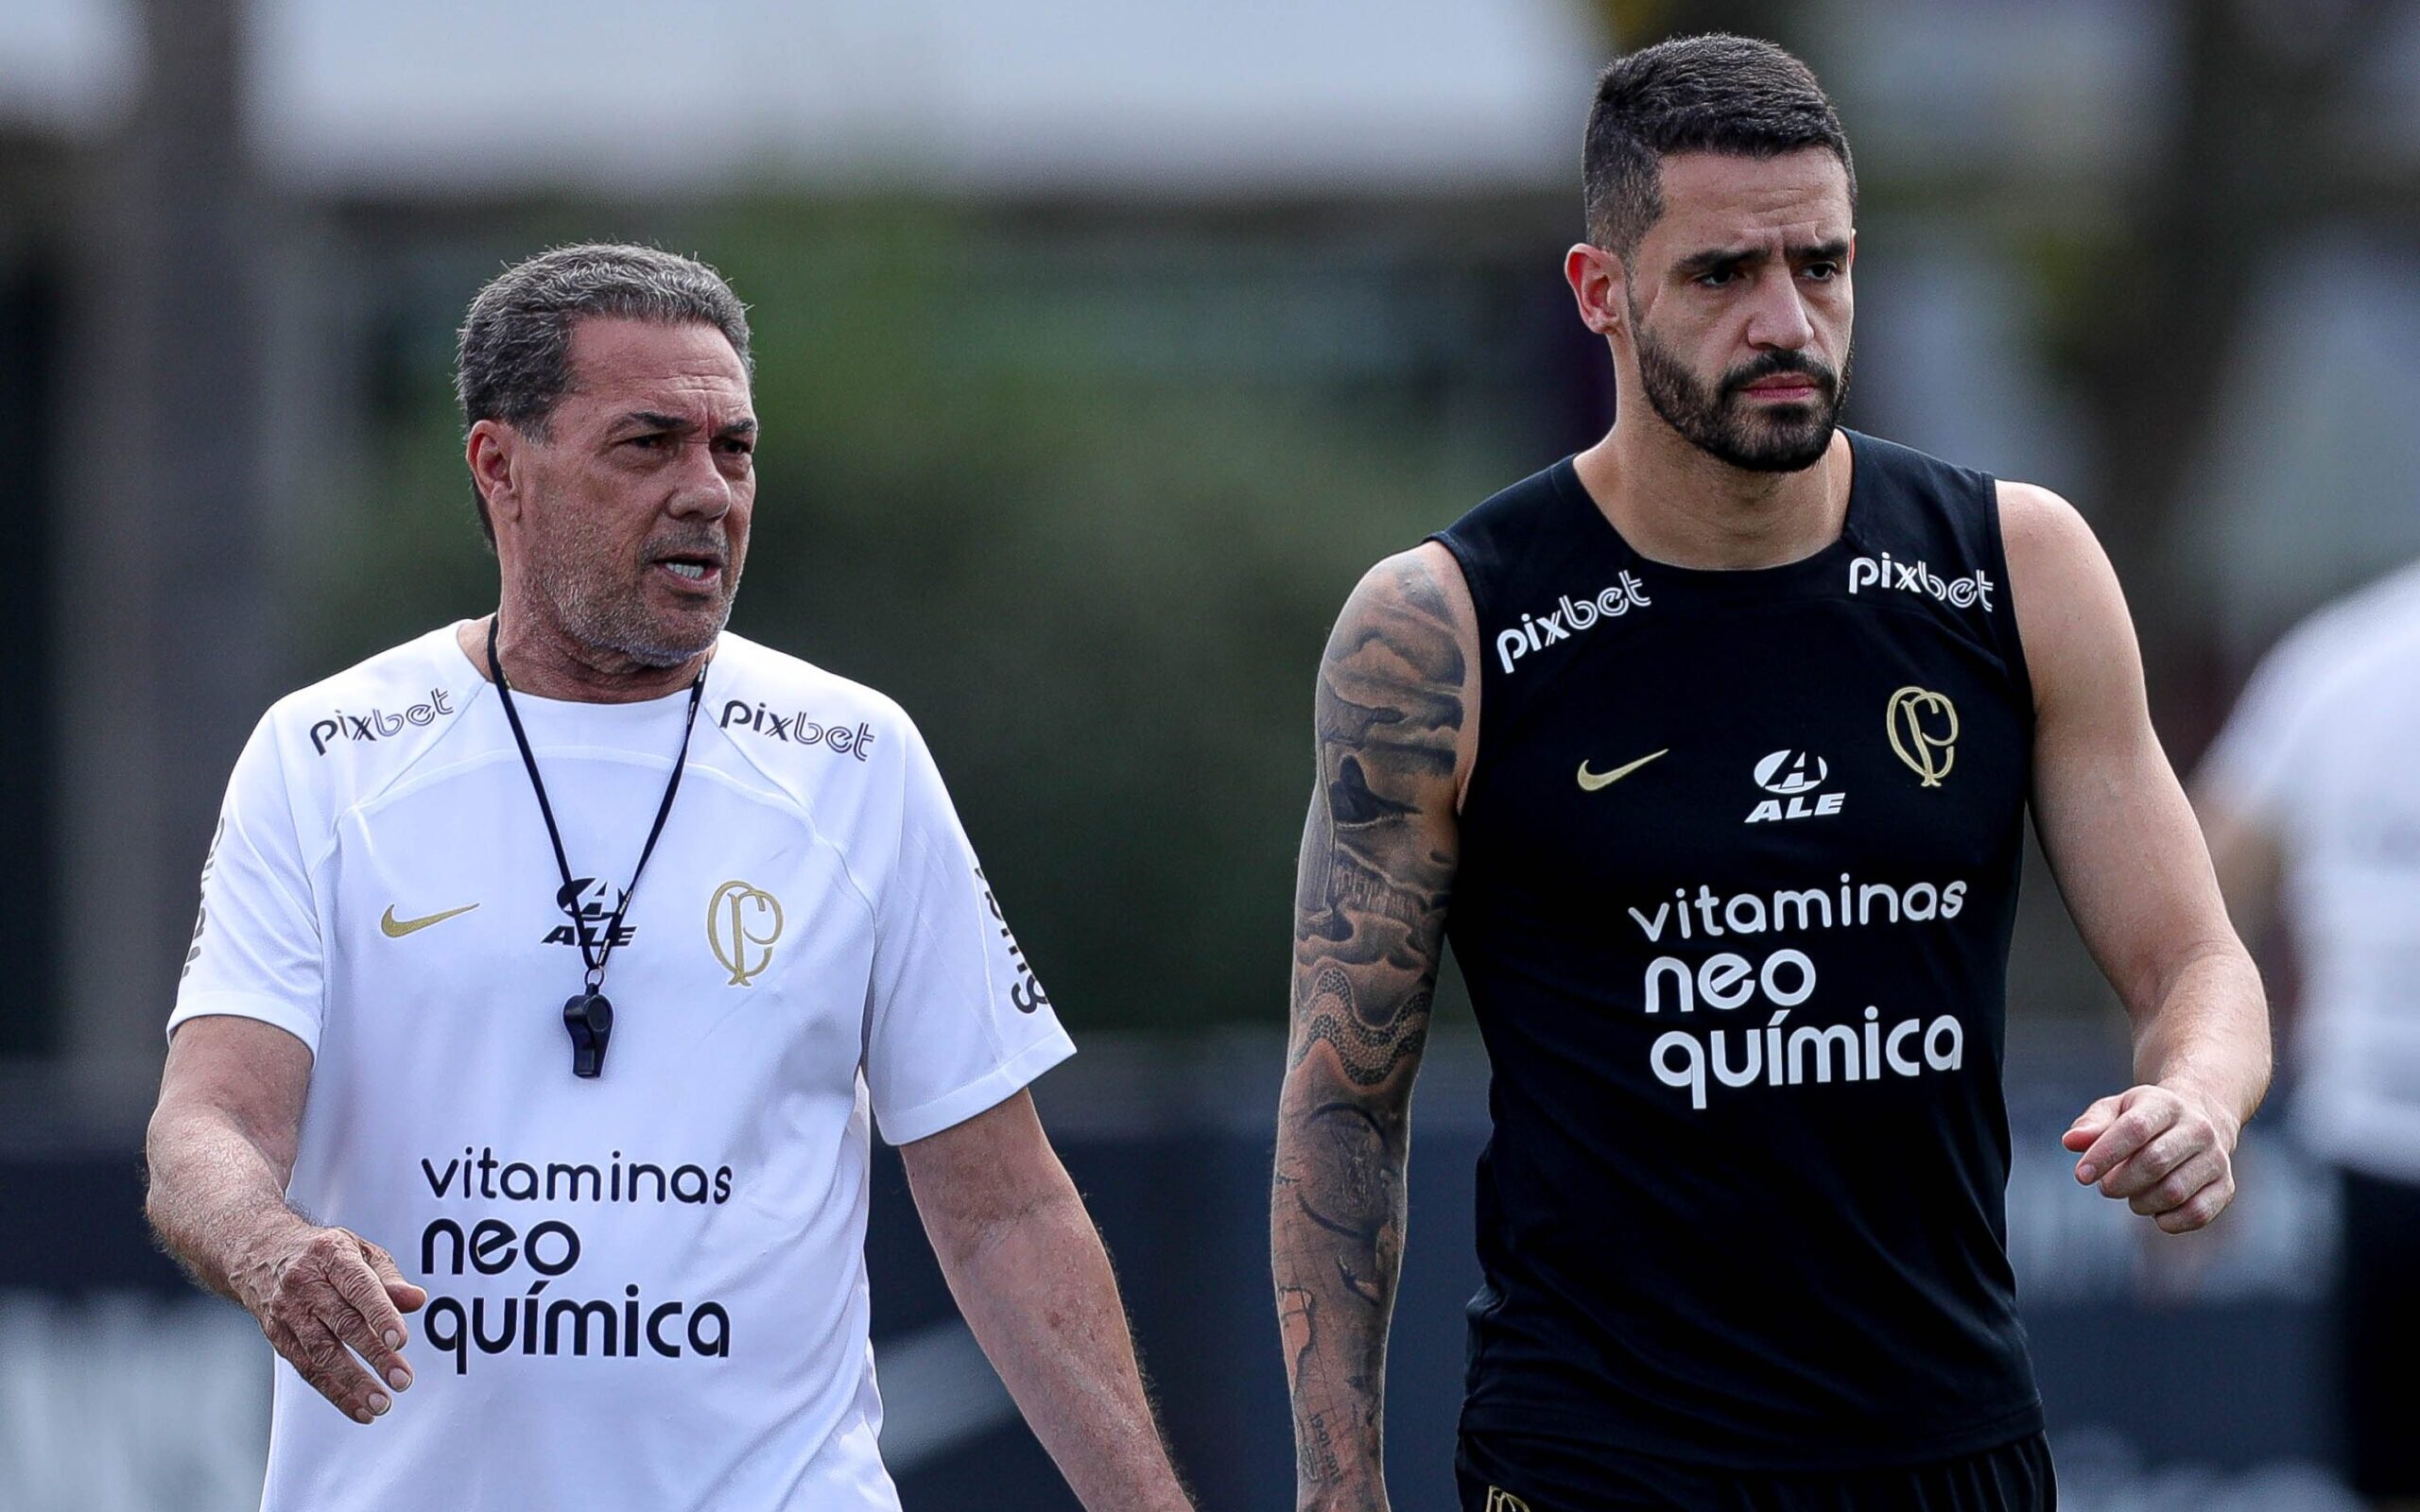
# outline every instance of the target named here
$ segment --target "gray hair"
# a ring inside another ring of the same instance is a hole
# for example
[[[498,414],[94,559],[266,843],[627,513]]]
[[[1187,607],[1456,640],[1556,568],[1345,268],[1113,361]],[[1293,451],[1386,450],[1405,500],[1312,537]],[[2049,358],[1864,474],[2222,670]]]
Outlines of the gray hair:
[[[572,327],[581,318],[597,317],[712,325],[723,334],[752,378],[753,369],[745,307],[717,271],[701,262],[656,249],[627,244],[583,244],[554,248],[507,267],[475,295],[458,337],[457,391],[467,428],[485,419],[507,423],[543,442],[553,411],[570,385],[569,353]],[[492,545],[495,537],[485,501],[474,489],[480,524]]]

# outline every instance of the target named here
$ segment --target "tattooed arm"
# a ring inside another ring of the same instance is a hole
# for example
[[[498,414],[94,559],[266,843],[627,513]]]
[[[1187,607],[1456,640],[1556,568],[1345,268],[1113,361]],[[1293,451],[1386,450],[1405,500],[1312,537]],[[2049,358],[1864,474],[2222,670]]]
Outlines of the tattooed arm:
[[[1430,543],[1380,563],[1351,595],[1323,655],[1316,700],[1317,779],[1299,861],[1288,1065],[1281,1099],[1272,1202],[1272,1268],[1294,1414],[1300,1509],[1365,1512],[1387,1507],[1381,1452],[1386,1339],[1402,1249],[1410,1090],[1426,1037],[1458,849],[1456,805],[1477,735],[1477,624],[1459,568],[1443,547]]]

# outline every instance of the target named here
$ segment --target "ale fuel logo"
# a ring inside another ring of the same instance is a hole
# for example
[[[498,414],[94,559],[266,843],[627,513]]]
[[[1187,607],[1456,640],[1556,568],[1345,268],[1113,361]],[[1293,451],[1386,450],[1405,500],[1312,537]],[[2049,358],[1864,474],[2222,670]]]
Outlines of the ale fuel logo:
[[[707,937],[717,959],[731,974],[726,985],[744,987],[766,969],[784,926],[783,909],[773,895],[744,881],[735,880],[723,883],[711,897],[706,922]]]
[[[1960,721],[1953,703],[1946,696],[1910,685],[1893,692],[1886,708],[1886,730],[1892,748],[1903,763],[1919,775],[1922,787],[1939,787],[1953,765]]]

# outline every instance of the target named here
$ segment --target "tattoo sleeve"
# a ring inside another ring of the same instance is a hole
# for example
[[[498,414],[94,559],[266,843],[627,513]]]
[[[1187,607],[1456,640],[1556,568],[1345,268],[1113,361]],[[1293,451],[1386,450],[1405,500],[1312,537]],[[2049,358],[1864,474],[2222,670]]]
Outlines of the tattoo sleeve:
[[[1409,1093],[1426,1034],[1457,851],[1455,803],[1457,757],[1474,675],[1436,572],[1416,553],[1381,563],[1354,593],[1324,651],[1316,701],[1317,778],[1299,859],[1288,1062],[1281,1100],[1272,1195],[1272,1268],[1296,1432],[1299,1504],[1305,1508],[1383,1508],[1382,1429],[1386,1338],[1404,1238]]]

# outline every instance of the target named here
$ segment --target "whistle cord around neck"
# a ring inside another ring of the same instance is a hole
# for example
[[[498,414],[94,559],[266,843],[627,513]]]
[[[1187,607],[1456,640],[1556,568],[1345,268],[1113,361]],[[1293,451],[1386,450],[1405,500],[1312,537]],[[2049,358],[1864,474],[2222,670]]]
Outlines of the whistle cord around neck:
[[[706,678],[702,664],[690,687],[683,736],[667,783],[630,882],[594,945],[576,910],[575,881],[551,804],[498,656],[500,612],[491,623],[487,640],[488,665],[546,828],[562,882],[564,907],[574,913],[572,933],[585,965],[585,992],[565,1004],[564,1016],[574,1040],[576,1075],[590,1077],[599,1074],[611,1022],[611,1005],[600,995],[608,962],[639,881],[666,823],[683,771]]]

